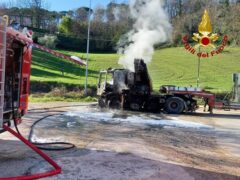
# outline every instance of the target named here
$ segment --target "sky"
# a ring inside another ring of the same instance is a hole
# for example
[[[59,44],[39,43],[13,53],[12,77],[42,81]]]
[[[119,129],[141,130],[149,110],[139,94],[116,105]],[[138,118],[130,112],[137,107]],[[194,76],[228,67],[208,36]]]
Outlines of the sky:
[[[50,10],[59,11],[66,11],[78,8],[78,7],[87,6],[88,8],[90,0],[44,0],[47,1],[48,7],[46,7]],[[113,0],[91,0],[92,2],[92,8],[96,7],[97,5],[101,5],[105,6],[110,2]],[[124,2],[126,3],[129,1],[127,0],[114,0],[115,2],[120,3]],[[8,2],[9,0],[0,0],[0,2]],[[16,1],[18,0],[14,0]],[[13,0],[10,0],[11,1]]]
[[[88,7],[90,3],[89,4],[90,0],[47,0],[50,5],[50,9],[53,10],[60,11],[64,10],[68,10],[83,6],[84,6]],[[92,4],[92,7],[94,7],[98,5],[102,5],[106,6],[112,0],[91,0]],[[128,2],[125,0],[115,0],[115,2],[119,3],[124,2]]]

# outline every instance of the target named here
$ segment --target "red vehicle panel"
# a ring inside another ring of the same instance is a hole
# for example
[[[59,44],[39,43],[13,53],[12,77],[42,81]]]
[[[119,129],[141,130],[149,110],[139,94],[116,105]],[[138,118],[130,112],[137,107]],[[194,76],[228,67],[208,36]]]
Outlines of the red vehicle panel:
[[[4,120],[10,120],[10,117],[14,117],[19,123],[22,116],[26,113],[28,106],[28,98],[30,90],[30,78],[31,70],[32,48],[32,39],[27,37],[25,34],[10,27],[7,27],[7,43],[6,58],[5,81],[5,85],[4,108]]]
[[[24,53],[23,57],[22,70],[21,87],[20,100],[20,105],[19,109],[22,113],[22,115],[25,114],[28,107],[28,98],[30,91],[30,81],[31,67],[32,53],[32,49],[31,45],[26,45],[24,48]]]

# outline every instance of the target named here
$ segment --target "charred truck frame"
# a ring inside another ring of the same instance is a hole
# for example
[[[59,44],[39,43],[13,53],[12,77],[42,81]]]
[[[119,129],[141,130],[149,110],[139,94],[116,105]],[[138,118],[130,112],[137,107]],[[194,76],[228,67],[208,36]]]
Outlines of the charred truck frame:
[[[170,113],[179,114],[185,112],[191,112],[195,111],[198,107],[196,98],[200,98],[203,99],[205,103],[209,107],[208,111],[212,114],[213,108],[226,108],[231,106],[225,102],[215,102],[215,95],[212,93],[204,90],[200,88],[188,87],[179,87],[170,85],[162,86],[160,88],[159,93],[154,93],[152,88],[152,84],[148,73],[147,66],[142,59],[136,59],[134,63],[135,73],[125,69],[111,69],[100,71],[97,94],[100,96],[98,102],[100,107],[104,107],[118,109],[123,109],[137,111],[142,111],[155,112],[164,111]],[[235,108],[235,109],[240,108],[240,105]]]

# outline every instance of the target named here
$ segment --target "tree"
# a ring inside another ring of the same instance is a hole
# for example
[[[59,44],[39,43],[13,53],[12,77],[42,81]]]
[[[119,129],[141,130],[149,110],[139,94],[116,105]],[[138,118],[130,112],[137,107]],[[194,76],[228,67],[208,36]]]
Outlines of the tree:
[[[115,8],[117,4],[113,2],[109,3],[107,6],[106,13],[107,21],[111,23],[112,22],[115,20],[114,11]]]
[[[182,7],[183,8],[182,0],[178,0],[178,15],[181,16],[182,14],[182,9],[183,11]]]
[[[105,11],[104,7],[98,6],[94,9],[94,12],[93,21],[98,22],[103,22],[105,17]]]
[[[73,25],[72,19],[68,16],[63,16],[61,22],[59,26],[59,31],[68,35],[71,35],[72,33],[72,23]]]
[[[74,18],[78,21],[87,21],[88,19],[89,12],[89,8],[87,7],[82,7],[78,8],[78,9],[74,11]],[[91,12],[93,11],[91,10],[90,10]]]
[[[228,0],[221,0],[218,2],[224,5],[224,6],[229,7],[230,3],[230,1]]]
[[[17,3],[18,1],[18,6],[24,8],[22,7],[29,8],[30,8],[32,12],[32,14],[31,14],[33,18],[33,26],[37,28],[40,28],[42,23],[43,18],[45,14],[44,13],[44,9],[46,9],[47,5],[46,1],[44,0],[18,0]]]

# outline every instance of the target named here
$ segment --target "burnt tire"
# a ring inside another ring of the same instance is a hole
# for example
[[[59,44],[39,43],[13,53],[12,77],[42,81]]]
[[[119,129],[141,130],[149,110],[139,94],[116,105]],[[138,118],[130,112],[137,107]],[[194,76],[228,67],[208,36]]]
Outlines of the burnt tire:
[[[110,98],[112,99],[108,100],[108,108],[115,109],[120,109],[121,107],[121,103],[119,99],[117,98]]]
[[[138,103],[131,103],[130,105],[130,109],[134,111],[140,111],[141,107]]]
[[[178,97],[170,97],[172,98],[167,99],[165,106],[165,111],[172,114],[179,114],[183,112],[185,108],[185,105],[184,100]]]
[[[98,104],[100,108],[106,108],[107,106],[105,101],[107,101],[105,99],[100,97],[98,100]]]

